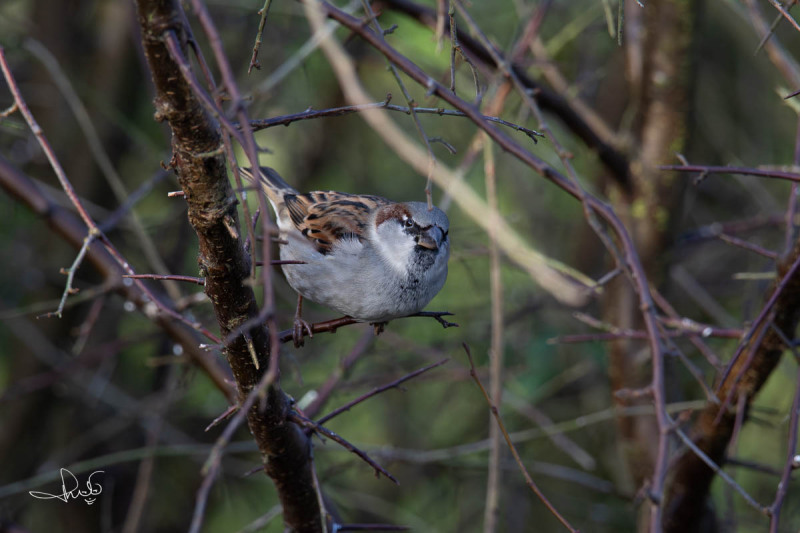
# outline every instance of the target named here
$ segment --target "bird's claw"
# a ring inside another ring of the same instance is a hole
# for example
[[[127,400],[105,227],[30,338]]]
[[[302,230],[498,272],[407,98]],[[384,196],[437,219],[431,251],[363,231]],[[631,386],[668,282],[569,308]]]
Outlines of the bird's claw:
[[[307,332],[308,338],[313,338],[313,332],[310,324],[306,321],[299,317],[295,317],[293,324],[293,342],[295,347],[298,348],[304,345],[304,337]]]

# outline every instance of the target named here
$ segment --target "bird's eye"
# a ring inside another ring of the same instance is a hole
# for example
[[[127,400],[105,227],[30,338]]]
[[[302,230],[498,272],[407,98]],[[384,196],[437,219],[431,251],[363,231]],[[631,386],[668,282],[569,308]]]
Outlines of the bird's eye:
[[[413,219],[407,218],[404,221],[404,227],[409,229],[414,227],[415,223],[414,223]]]

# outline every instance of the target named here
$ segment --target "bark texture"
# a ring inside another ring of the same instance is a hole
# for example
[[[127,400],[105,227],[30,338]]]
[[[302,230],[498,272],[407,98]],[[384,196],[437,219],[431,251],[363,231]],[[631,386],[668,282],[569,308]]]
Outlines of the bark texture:
[[[632,140],[631,179],[632,187],[626,190],[611,181],[608,193],[615,210],[625,222],[633,238],[643,266],[651,283],[658,284],[662,276],[663,261],[669,242],[670,214],[678,203],[680,190],[676,185],[674,175],[660,171],[659,166],[671,162],[684,145],[688,107],[688,75],[690,40],[693,16],[690,2],[675,0],[648,4],[647,9],[641,9],[633,3],[627,4],[624,42],[629,112],[633,118],[630,132]],[[620,448],[628,470],[629,489],[635,490],[643,486],[652,475],[659,434],[655,418],[620,416],[617,420]],[[620,338],[609,345],[609,376],[613,391],[638,390],[650,383],[649,359],[646,345],[640,341]],[[609,286],[603,302],[606,321],[622,329],[641,329],[642,315],[637,296],[627,280],[620,277]],[[651,403],[648,397],[618,397],[614,400],[622,407]]]
[[[779,362],[781,354],[787,349],[784,339],[794,339],[800,316],[800,268],[791,269],[800,260],[800,240],[790,254],[781,261],[778,267],[778,280],[768,293],[768,299],[780,290],[772,310],[760,326],[753,330],[746,345],[734,362],[723,380],[717,384],[717,396],[721,405],[728,400],[728,408],[720,415],[719,406],[710,403],[700,415],[693,427],[693,442],[716,464],[722,467],[726,458],[726,451],[734,430],[736,415],[736,408],[742,400],[746,414],[755,397]],[[668,533],[717,531],[716,517],[709,500],[709,490],[715,474],[693,451],[686,449],[675,463],[665,500],[664,519],[664,531]]]
[[[257,318],[259,311],[252,288],[246,282],[250,274],[251,259],[245,251],[240,234],[236,198],[228,181],[219,128],[215,120],[206,112],[165,45],[165,38],[171,33],[176,35],[185,51],[188,31],[179,2],[170,0],[139,0],[137,6],[143,46],[155,87],[156,118],[169,124],[172,134],[173,161],[187,203],[189,220],[198,237],[200,270],[206,281],[205,290],[212,303],[222,336],[226,337],[242,325]],[[264,401],[256,402],[247,414],[248,424],[262,454],[266,472],[275,482],[283,508],[284,521],[292,531],[324,531],[322,515],[315,487],[310,440],[300,428],[286,420],[291,404],[276,380],[267,390]],[[263,323],[248,329],[253,349],[259,363],[257,368],[244,336],[240,335],[226,345],[225,352],[236,382],[240,403],[258,383],[269,366],[269,335]]]

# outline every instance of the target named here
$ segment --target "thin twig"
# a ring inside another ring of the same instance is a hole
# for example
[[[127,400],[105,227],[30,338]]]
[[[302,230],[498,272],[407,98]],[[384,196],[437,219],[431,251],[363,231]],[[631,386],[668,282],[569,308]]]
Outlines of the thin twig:
[[[327,333],[325,332],[335,333],[339,327],[356,324],[360,322],[348,316],[344,316],[339,318],[322,322],[311,324],[311,332],[315,334],[318,333]],[[292,329],[279,332],[279,339],[280,343],[286,343],[294,339],[294,333]]]
[[[503,316],[503,286],[501,276],[501,258],[495,232],[497,215],[498,217],[497,182],[493,147],[487,136],[484,145],[484,170],[487,202],[495,219],[490,220],[490,228],[488,233],[489,249],[491,316],[491,334],[489,356],[490,388],[491,396],[497,404],[502,405],[503,379],[503,333],[504,329]],[[492,443],[488,462],[487,485],[484,510],[484,533],[492,533],[496,531],[499,512],[500,488],[500,465],[502,449],[501,440],[502,436],[498,426],[489,417],[489,437]]]
[[[253,68],[260,69],[260,64],[257,58],[262,41],[262,37],[272,0],[265,0],[264,6],[259,10],[260,20],[254,45],[247,73],[250,74]]]
[[[770,3],[779,11],[781,15],[785,18],[800,32],[800,25],[782,5],[776,0],[769,0]]]
[[[591,342],[606,342],[621,339],[647,339],[651,336],[647,331],[639,330],[619,330],[612,332],[568,335],[559,336],[547,339],[547,344],[571,344]],[[680,337],[695,338],[699,337],[708,338],[719,338],[736,339],[741,338],[742,330],[721,328],[709,328],[701,332],[690,330],[678,330],[665,332],[664,336],[670,338]]]
[[[783,18],[782,14],[778,14],[773,21],[768,30],[764,34],[756,48],[754,55],[757,55],[759,51],[763,48],[767,41],[771,38],[780,22]],[[791,0],[787,7],[791,7],[796,1],[796,0]]]
[[[42,129],[38,124],[23,98],[15,79],[7,62],[4,48],[0,45],[0,66],[7,84],[16,104],[17,108],[24,118],[32,132],[37,139],[67,196],[90,231],[96,230],[96,225],[86,210],[68,179],[53,150],[46,138]]]
[[[437,0],[436,22],[435,29],[435,38],[437,45],[437,53],[441,51],[442,43],[444,37],[445,23],[445,19],[448,9],[449,0]]]
[[[739,238],[724,234],[725,233],[719,233],[718,238],[724,242],[753,252],[773,260],[777,260],[779,256],[778,252],[774,252]]]
[[[373,389],[369,392],[349,402],[317,420],[317,424],[323,424],[331,419],[374,396],[392,388],[396,388],[403,383],[437,367],[441,366],[448,362],[450,358],[447,358],[414,371],[392,382]]]
[[[720,387],[725,383],[729,372],[733,369],[738,359],[744,350],[748,347],[753,336],[762,326],[767,320],[771,313],[773,307],[777,301],[780,295],[794,276],[796,271],[800,268],[800,254],[776,287],[769,299],[762,308],[759,314],[750,327],[746,334],[740,342],[738,347],[718,382]],[[730,394],[719,413],[723,413],[729,403],[731,397]],[[767,330],[763,327],[762,334]],[[731,387],[731,392],[736,388]],[[755,347],[760,343],[756,342]]]
[[[785,230],[784,253],[789,254],[792,248],[797,232],[798,192],[800,192],[800,188],[797,183],[793,183],[790,192],[785,215],[785,222],[786,226]],[[800,116],[798,116],[798,120],[796,132],[793,162],[795,166],[800,165]]]
[[[778,533],[779,520],[782,506],[789,489],[791,480],[791,475],[798,467],[797,445],[798,441],[798,419],[800,416],[800,368],[799,366],[795,380],[795,392],[792,406],[792,410],[789,417],[789,422],[787,449],[787,454],[780,482],[777,487],[776,496],[770,508],[770,533]]]
[[[456,53],[459,48],[457,38],[457,31],[454,6],[447,0],[440,0],[439,4],[440,8],[437,15],[436,35],[440,38],[436,39],[439,47],[441,44],[441,38],[443,35],[445,23],[443,8],[447,2],[447,11],[449,18],[451,48],[450,53],[450,90],[456,95]]]
[[[142,460],[138,469],[136,481],[124,524],[120,533],[136,533],[139,528],[152,485],[153,472],[155,471],[156,450],[161,439],[164,422],[164,417],[167,410],[174,401],[178,387],[177,381],[180,374],[173,368],[169,368],[167,378],[160,386],[162,390],[157,392],[156,399],[152,408],[147,410],[146,417],[153,420],[146,432],[146,448],[149,452]]]
[[[144,198],[162,181],[172,174],[168,171],[161,169],[149,179],[141,183],[140,186],[126,196],[124,200],[99,226],[103,233],[107,233],[117,226],[123,218],[127,216],[140,201]],[[181,197],[183,195],[181,190]]]
[[[690,448],[693,453],[714,472],[730,486],[739,493],[742,497],[749,505],[763,514],[768,514],[768,509],[759,503],[751,496],[717,464],[706,454],[679,428],[675,428],[674,432],[685,445]]]
[[[131,209],[131,195],[126,189],[120,176],[105,149],[98,133],[85,106],[75,91],[67,76],[63,71],[58,61],[44,45],[35,39],[27,39],[23,46],[29,51],[43,64],[70,108],[86,140],[89,151],[121,207],[127,204],[128,208],[120,212],[127,214],[139,245],[153,270],[161,274],[166,274],[169,270],[150,236],[136,212]],[[181,295],[178,285],[174,283],[167,283],[165,287],[172,300],[180,299]],[[102,226],[104,232],[108,231],[105,222]]]
[[[347,315],[339,318],[312,324],[310,325],[312,333],[327,333],[325,332],[335,333],[338,328],[354,324],[363,323]],[[442,325],[445,329],[451,327],[459,327],[459,325],[448,321],[442,318],[444,316],[451,316],[454,314],[449,312],[434,312],[422,311],[404,318],[415,317],[426,317],[433,318]],[[294,337],[293,330],[284,330],[279,333],[279,337],[280,343],[285,343],[291,341]]]
[[[383,475],[389,479],[397,485],[400,483],[387,471],[373,460],[364,452],[359,449],[340,436],[317,423],[295,412],[291,412],[287,417],[289,421],[293,422],[329,438],[351,452],[358,456],[374,469],[376,476]]]
[[[189,533],[198,533],[202,525],[206,505],[210,491],[220,467],[224,451],[236,429],[241,425],[248,413],[267,388],[272,385],[277,377],[277,373],[268,370],[263,375],[259,382],[249,393],[247,397],[215,443],[203,467],[204,478],[197,492]]]
[[[0,118],[6,118],[14,113],[19,109],[18,106],[17,102],[15,101],[8,107],[0,112]]]
[[[72,347],[71,352],[76,355],[80,354],[83,350],[96,324],[107,301],[107,294],[101,293],[97,298],[93,300],[89,310],[86,316],[77,331],[76,339]]]
[[[407,103],[412,119],[417,130],[426,147],[428,154],[428,165],[427,180],[425,190],[428,206],[428,210],[432,209],[432,174],[436,165],[436,158],[433,152],[430,141],[415,111],[416,104],[405,85],[396,66],[386,57],[386,61]],[[378,36],[385,41],[384,37],[384,33],[374,13],[370,4],[370,0],[362,0],[362,4],[366,13]]]
[[[320,110],[308,109],[300,113],[286,115],[265,119],[251,120],[250,124],[254,131],[258,131],[277,126],[285,126],[298,121],[328,117],[338,117],[371,109],[380,108],[407,114],[411,114],[411,107],[389,104],[392,95],[388,95],[386,101],[359,105],[345,106]],[[510,128],[523,133],[536,143],[538,142],[537,137],[545,137],[542,133],[502,119],[498,117],[483,115],[484,119]],[[428,114],[434,114],[446,117],[467,117],[465,113],[457,110],[441,108],[427,108],[414,106],[413,111],[417,113]]]
[[[74,277],[88,250],[98,233],[90,231],[85,239],[83,244],[71,266],[67,269],[61,272],[67,274],[67,282],[57,309],[54,313],[48,313],[44,316],[50,316],[54,315],[61,319],[65,304],[69,295],[74,294],[79,290],[73,288]]]
[[[542,429],[547,431],[547,436],[552,442],[555,447],[568,455],[585,471],[595,470],[598,461],[587,451],[563,432],[549,430],[555,426],[555,422],[549,416],[536,406],[537,400],[528,396],[520,396],[507,389],[503,393],[504,399],[503,404],[508,405],[520,414],[537,425]]]
[[[667,171],[690,172],[695,172],[711,174],[737,174],[788,180],[796,182],[800,182],[800,174],[791,172],[742,167],[711,166],[695,165],[663,165],[658,168]]]
[[[267,512],[259,517],[237,532],[238,533],[252,533],[263,532],[270,522],[282,514],[283,508],[280,503],[275,505]],[[260,472],[261,468],[258,469]]]
[[[306,416],[313,419],[322,408],[347,374],[350,369],[367,351],[372,344],[375,338],[373,331],[367,329],[347,356],[342,359],[337,367],[323,384],[317,388],[315,398],[306,406],[301,406]]]
[[[411,529],[410,527],[406,526],[386,524],[373,524],[365,523],[363,524],[343,524],[337,526],[336,531],[343,531],[341,532],[350,531],[406,531]]]
[[[18,86],[12,74],[6,58],[4,48],[0,45],[0,67],[19,110],[37,139],[60,183],[75,209],[87,228],[87,234],[92,235],[101,242],[106,250],[113,258],[116,263],[128,274],[135,274],[130,265],[97,226],[80,200],[64,171],[43,131],[36,121],[23,98]],[[219,342],[218,337],[196,322],[192,322],[182,315],[164,304],[161,299],[156,297],[140,280],[134,280],[137,286],[159,310],[171,317],[180,321],[204,335],[213,342]]]
[[[577,531],[553,506],[531,478],[520,457],[506,429],[500,416],[499,411],[481,382],[477,374],[471,352],[467,344],[462,344],[465,350],[470,364],[470,375],[481,391],[489,407],[491,413],[494,417],[518,466],[528,486],[545,505],[552,514],[570,531],[577,533]]]
[[[307,261],[295,260],[272,260],[269,262],[270,266],[294,265],[307,264]],[[257,261],[256,264],[258,266],[262,266],[265,264],[261,261]]]
[[[196,277],[179,275],[167,275],[145,274],[136,274],[132,275],[123,275],[122,278],[139,279],[168,280],[187,282],[193,283],[201,286],[205,285],[205,279]]]
[[[239,410],[239,405],[230,405],[225,411],[214,419],[203,431],[207,432],[214,427],[226,419]]]
[[[704,356],[709,363],[715,368],[719,368],[721,364],[719,357],[697,336],[690,336],[689,340]],[[654,301],[662,311],[668,315],[672,320],[683,320],[674,308],[660,293],[657,289],[653,288],[652,292]]]

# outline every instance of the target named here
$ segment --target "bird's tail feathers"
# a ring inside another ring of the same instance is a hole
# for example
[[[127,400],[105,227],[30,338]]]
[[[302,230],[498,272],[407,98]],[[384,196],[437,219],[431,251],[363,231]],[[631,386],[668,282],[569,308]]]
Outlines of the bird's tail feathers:
[[[254,184],[258,182],[267,195],[273,205],[280,204],[284,194],[297,192],[291,186],[287,184],[279,174],[274,169],[265,166],[261,166],[258,180],[254,177],[252,168],[240,167],[240,174],[248,181]]]

